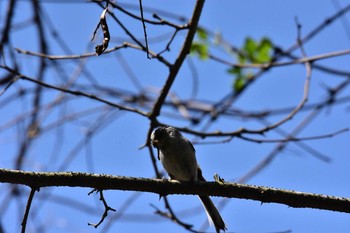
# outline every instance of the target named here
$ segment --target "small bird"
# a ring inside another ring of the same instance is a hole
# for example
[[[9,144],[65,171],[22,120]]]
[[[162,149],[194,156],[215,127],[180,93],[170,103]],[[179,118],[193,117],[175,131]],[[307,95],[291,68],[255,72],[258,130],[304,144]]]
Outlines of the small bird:
[[[182,135],[178,130],[170,126],[165,127],[158,127],[151,135],[151,144],[158,149],[158,158],[169,175],[171,179],[175,179],[179,181],[206,181],[203,176],[202,172],[197,163],[195,154],[195,150],[191,142]],[[209,197],[210,196],[198,195],[205,209],[208,219],[210,225],[214,225],[217,233],[221,230],[225,231],[227,229],[223,220],[218,211]]]

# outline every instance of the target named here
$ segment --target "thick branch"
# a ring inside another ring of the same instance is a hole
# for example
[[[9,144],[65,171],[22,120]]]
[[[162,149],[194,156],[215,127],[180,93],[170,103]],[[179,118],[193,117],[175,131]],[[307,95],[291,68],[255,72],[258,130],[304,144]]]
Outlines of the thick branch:
[[[180,183],[176,181],[172,181],[159,179],[152,179],[117,176],[108,175],[73,172],[32,172],[4,169],[0,169],[0,182],[5,183],[20,184],[39,188],[53,186],[86,187],[94,188],[100,190],[114,190],[135,191],[150,192],[162,195],[179,194],[206,195],[255,200],[265,203],[276,203],[285,204],[291,207],[304,208],[312,208],[336,211],[350,213],[350,198],[346,198],[284,190],[260,186],[256,186],[233,183],[205,182],[198,182],[194,183],[188,182]]]

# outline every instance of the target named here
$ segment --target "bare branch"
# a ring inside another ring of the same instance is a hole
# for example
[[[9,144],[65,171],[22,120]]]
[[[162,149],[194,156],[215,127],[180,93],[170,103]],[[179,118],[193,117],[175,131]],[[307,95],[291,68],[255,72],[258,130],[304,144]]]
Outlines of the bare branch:
[[[143,27],[144,35],[145,39],[145,43],[147,58],[150,59],[151,57],[149,55],[148,41],[147,36],[146,26],[144,18],[143,11],[142,0],[139,0],[140,11],[141,15],[141,20]]]
[[[349,131],[349,129],[347,128],[345,128],[332,133],[321,135],[312,136],[306,137],[302,137],[298,138],[294,137],[290,137],[282,139],[255,139],[240,135],[238,137],[248,141],[259,143],[267,143],[286,142],[300,141],[315,140],[329,138],[336,136],[336,135],[344,133]]]
[[[1,66],[0,64],[0,68],[2,68],[11,72],[18,75],[20,79],[26,80],[40,85],[49,88],[57,90],[62,92],[67,93],[78,96],[83,96],[88,98],[93,99],[106,104],[117,108],[121,110],[125,110],[133,112],[144,116],[148,116],[148,114],[141,111],[137,109],[132,108],[114,103],[111,102],[103,99],[94,95],[85,93],[80,91],[72,90],[70,90],[45,83],[29,77],[24,75],[19,74],[17,71],[10,69],[12,68]]]
[[[56,186],[65,187],[88,187],[100,190],[116,190],[149,192],[156,193],[160,195],[183,194],[217,196],[232,198],[250,199],[267,203],[278,203],[288,205],[289,207],[302,208],[314,208],[341,212],[350,213],[350,198],[329,196],[325,195],[300,192],[295,191],[278,189],[260,186],[256,186],[234,183],[202,182],[182,182],[160,179],[153,179],[118,176],[95,174],[76,172],[31,172],[7,169],[0,169],[0,182],[5,183],[20,184],[30,186],[34,186],[39,188]]]
[[[26,232],[27,218],[28,220],[29,213],[33,199],[35,192],[38,191],[36,188],[31,188],[30,194],[29,194],[27,203],[26,208],[23,219],[21,225],[22,225],[22,229],[21,232],[24,233]]]
[[[214,55],[209,55],[209,57],[213,60],[229,66],[241,68],[250,68],[265,69],[273,67],[287,66],[290,65],[300,64],[317,61],[334,57],[344,56],[346,55],[350,55],[350,50],[343,50],[339,51],[336,51],[318,55],[307,57],[299,58],[291,61],[285,62],[275,62],[259,64],[246,64],[232,63],[224,60]]]
[[[100,220],[97,224],[89,223],[87,224],[90,226],[94,226],[92,227],[97,228],[102,222],[103,224],[103,222],[108,215],[108,211],[112,211],[115,212],[116,210],[110,207],[107,203],[105,199],[103,194],[103,190],[99,190],[96,189],[92,190],[89,194],[89,195],[94,192],[99,193],[100,195],[100,199],[102,202],[104,206],[105,210]]]
[[[190,23],[189,22],[190,27],[189,31],[183,44],[180,52],[173,66],[170,68],[170,72],[165,84],[164,85],[161,92],[159,97],[154,106],[151,114],[150,115],[150,119],[155,119],[160,113],[161,108],[170,89],[183,63],[189,52],[197,27],[198,23],[204,3],[204,0],[197,0]]]

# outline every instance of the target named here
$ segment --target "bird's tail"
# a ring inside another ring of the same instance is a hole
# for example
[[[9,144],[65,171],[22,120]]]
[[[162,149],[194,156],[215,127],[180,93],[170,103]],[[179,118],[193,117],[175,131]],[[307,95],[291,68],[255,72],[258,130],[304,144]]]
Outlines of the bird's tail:
[[[199,197],[205,209],[208,219],[209,223],[211,226],[214,225],[216,229],[216,232],[219,233],[221,229],[222,230],[224,231],[227,229],[225,224],[220,214],[209,197],[210,196],[204,196],[200,195]]]

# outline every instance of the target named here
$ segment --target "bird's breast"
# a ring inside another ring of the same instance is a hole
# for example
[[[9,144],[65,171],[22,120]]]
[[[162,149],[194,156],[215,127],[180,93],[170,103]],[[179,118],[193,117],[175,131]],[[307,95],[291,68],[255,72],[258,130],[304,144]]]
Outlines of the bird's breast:
[[[197,179],[197,162],[195,157],[195,153],[192,148],[185,144],[179,143],[175,145],[169,145],[166,147],[160,148],[160,154],[159,154],[161,162],[163,166],[168,173],[175,178],[180,181],[182,180],[186,181],[195,180]]]

